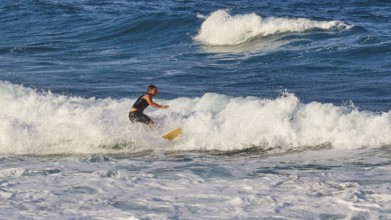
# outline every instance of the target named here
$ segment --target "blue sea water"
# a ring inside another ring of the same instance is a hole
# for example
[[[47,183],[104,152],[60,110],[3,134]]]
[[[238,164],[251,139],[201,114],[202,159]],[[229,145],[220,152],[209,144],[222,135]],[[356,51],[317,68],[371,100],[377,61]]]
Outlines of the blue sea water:
[[[182,1],[178,0],[140,1],[117,0],[103,1],[6,0],[0,2],[0,105],[0,218],[64,218],[196,219],[202,216],[209,219],[387,219],[391,217],[390,169],[391,123],[391,2],[378,0],[320,1],[293,0],[285,1]],[[150,108],[145,112],[158,123],[152,132],[140,124],[131,124],[126,115],[134,101],[151,84],[157,85],[160,91],[154,99],[157,103],[170,105],[168,110]],[[184,133],[174,141],[161,140],[159,133],[181,126]]]

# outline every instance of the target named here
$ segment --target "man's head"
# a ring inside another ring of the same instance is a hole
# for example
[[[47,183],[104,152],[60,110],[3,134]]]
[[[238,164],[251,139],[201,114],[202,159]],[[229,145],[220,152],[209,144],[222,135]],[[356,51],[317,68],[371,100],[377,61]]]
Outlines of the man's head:
[[[151,95],[156,95],[158,91],[157,86],[153,85],[150,85],[148,88],[148,93],[153,94]]]

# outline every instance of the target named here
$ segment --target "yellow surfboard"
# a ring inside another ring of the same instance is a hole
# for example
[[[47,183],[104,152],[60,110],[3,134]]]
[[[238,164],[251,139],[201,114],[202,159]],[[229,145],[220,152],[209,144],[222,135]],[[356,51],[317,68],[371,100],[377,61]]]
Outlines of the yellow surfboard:
[[[171,140],[177,137],[182,133],[182,129],[180,128],[176,128],[178,129],[175,129],[166,133],[163,134],[159,136],[161,136],[161,137],[166,139]]]

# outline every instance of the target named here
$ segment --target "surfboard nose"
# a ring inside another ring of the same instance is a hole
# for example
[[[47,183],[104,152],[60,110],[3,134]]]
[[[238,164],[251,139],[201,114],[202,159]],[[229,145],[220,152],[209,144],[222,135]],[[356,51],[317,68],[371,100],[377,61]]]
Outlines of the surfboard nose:
[[[179,136],[182,132],[182,128],[177,128],[173,130],[165,133],[159,136],[166,139],[171,140]]]

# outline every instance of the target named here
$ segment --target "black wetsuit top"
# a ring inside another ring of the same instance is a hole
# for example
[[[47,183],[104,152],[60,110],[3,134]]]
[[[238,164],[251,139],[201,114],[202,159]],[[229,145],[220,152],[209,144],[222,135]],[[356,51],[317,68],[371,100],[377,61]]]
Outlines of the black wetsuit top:
[[[146,93],[142,95],[135,101],[135,102],[132,107],[132,108],[136,108],[139,112],[143,112],[149,105],[146,99],[143,98],[145,94],[148,94]]]
[[[152,120],[146,115],[143,112],[149,105],[146,99],[143,98],[146,93],[142,95],[135,101],[135,102],[132,107],[137,109],[137,111],[133,112],[129,112],[129,119],[130,119],[132,123],[139,122],[144,123],[148,125]]]

